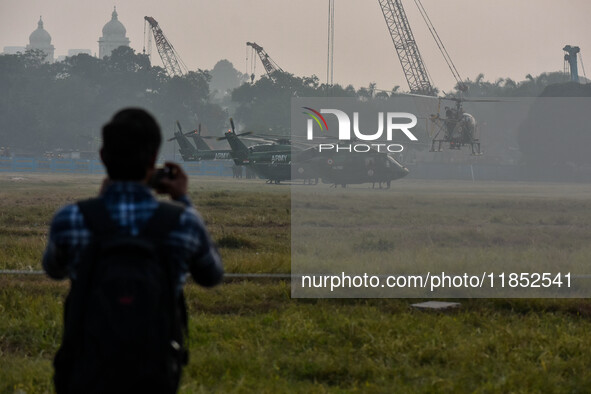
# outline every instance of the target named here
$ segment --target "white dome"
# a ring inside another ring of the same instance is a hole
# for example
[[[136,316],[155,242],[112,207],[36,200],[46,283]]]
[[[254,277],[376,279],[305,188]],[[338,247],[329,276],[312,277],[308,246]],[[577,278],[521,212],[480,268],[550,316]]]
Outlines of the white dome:
[[[117,17],[118,15],[115,8],[112,14],[112,19],[108,23],[104,25],[103,30],[102,28],[103,37],[107,38],[108,37],[125,37],[126,33],[126,30],[123,24],[119,21]]]
[[[31,46],[49,46],[51,43],[51,37],[49,33],[43,28],[43,22],[41,18],[40,18],[37,29],[30,34],[29,41]]]

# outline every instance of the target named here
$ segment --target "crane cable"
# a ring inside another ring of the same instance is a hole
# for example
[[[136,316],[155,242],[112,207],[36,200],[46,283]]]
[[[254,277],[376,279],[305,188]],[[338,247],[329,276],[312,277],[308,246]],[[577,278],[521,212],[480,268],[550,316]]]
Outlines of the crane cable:
[[[247,77],[251,79],[251,82],[253,82],[255,77],[256,71],[256,55],[254,49],[255,48],[252,48],[247,45],[246,48],[245,58],[246,68],[246,73]]]
[[[248,50],[248,46],[246,46],[245,51],[245,75],[249,76],[249,61]]]
[[[251,70],[252,74],[256,75],[256,68],[257,60],[256,58],[258,54],[255,53],[255,49],[254,48],[250,48],[251,52]]]
[[[587,78],[587,76],[586,75],[584,66],[581,52],[579,52],[579,57],[583,74],[585,78],[586,80]]]
[[[463,85],[462,79],[458,71],[434,26],[429,17],[425,9],[420,0],[414,0],[414,1],[418,8],[427,26],[446,62],[454,78],[459,86]]]

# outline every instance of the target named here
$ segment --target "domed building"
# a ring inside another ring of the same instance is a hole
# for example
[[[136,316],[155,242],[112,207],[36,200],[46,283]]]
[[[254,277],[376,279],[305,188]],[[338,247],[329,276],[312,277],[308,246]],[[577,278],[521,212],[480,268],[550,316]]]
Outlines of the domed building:
[[[52,63],[54,60],[54,47],[51,43],[51,37],[49,33],[44,29],[44,25],[41,16],[38,23],[38,28],[32,32],[29,38],[29,45],[26,46],[26,50],[35,50],[35,49],[43,51],[46,55],[45,61]]]
[[[121,46],[129,46],[130,41],[126,36],[126,30],[123,24],[118,19],[118,15],[115,7],[112,15],[112,19],[103,27],[102,32],[103,36],[99,38],[99,58],[102,59],[106,56],[110,56],[113,50]]]

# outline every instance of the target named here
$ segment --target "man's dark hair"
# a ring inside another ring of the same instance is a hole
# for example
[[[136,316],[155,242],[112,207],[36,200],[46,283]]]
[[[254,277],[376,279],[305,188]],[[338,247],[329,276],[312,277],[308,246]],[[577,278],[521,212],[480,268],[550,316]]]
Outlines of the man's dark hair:
[[[103,126],[102,133],[103,144],[102,149],[102,158],[110,179],[115,180],[139,181],[144,179],[148,169],[152,166],[154,158],[157,154],[161,143],[161,133],[159,125],[153,117],[143,109],[129,108],[117,112],[109,122]]]

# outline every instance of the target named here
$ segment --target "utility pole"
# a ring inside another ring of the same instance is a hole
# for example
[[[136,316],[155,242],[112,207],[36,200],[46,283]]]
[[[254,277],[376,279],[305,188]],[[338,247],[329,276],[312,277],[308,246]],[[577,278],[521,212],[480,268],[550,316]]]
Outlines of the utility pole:
[[[327,86],[333,86],[334,68],[334,15],[334,0],[328,0],[328,39],[327,62]]]

